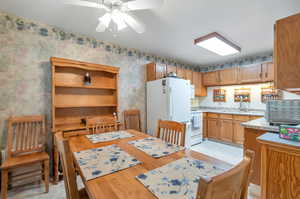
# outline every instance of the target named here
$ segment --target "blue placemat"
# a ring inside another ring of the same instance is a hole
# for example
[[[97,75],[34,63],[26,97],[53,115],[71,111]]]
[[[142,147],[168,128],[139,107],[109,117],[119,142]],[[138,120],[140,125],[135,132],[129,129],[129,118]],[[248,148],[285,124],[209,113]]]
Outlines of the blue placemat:
[[[90,180],[99,177],[131,167],[141,163],[134,157],[130,155],[115,145],[111,145],[105,147],[97,148],[78,152],[74,152],[75,158],[82,171],[84,176],[86,180]]]
[[[157,158],[172,154],[181,150],[185,149],[185,148],[180,146],[165,142],[160,139],[152,137],[147,138],[143,139],[128,142],[128,143],[133,145],[140,150],[155,158]]]
[[[198,160],[191,158],[182,158],[161,167],[135,177],[159,199],[195,199],[196,197],[200,176],[207,177],[212,177],[220,174],[226,171],[210,163],[203,161]]]
[[[95,144],[96,143],[111,141],[118,139],[129,138],[134,136],[126,131],[114,131],[112,132],[103,133],[87,135],[86,136],[91,142]]]

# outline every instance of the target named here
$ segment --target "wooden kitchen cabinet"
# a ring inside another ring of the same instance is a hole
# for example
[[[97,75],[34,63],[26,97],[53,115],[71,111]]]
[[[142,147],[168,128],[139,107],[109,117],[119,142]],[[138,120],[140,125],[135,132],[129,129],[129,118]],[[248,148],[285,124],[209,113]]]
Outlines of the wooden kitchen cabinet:
[[[203,84],[202,76],[202,72],[192,71],[192,83],[195,87],[195,96],[206,96],[207,94],[206,89]]]
[[[238,84],[238,68],[236,67],[232,68],[226,69],[225,70],[221,70],[219,71],[220,85],[231,85]]]
[[[300,88],[300,36],[299,38],[300,30],[300,13],[286,18],[281,19],[276,22],[275,29],[274,58],[275,70],[274,77],[275,75],[274,82],[275,88],[279,89]]]
[[[185,69],[180,67],[177,67],[177,76],[181,78],[186,79]]]
[[[213,118],[207,118],[207,120],[208,138],[216,139],[220,139],[220,132],[219,119]]]
[[[232,119],[220,119],[219,123],[220,125],[220,138],[222,141],[231,142],[232,142],[233,138],[233,123]]]
[[[189,69],[185,69],[185,78],[186,80],[190,80],[191,84],[192,83],[193,75],[193,71]]]
[[[168,74],[172,72],[176,73],[177,75],[177,67],[176,66],[168,65],[166,67],[167,72],[165,73]]]
[[[147,81],[151,81],[163,78],[166,76],[167,70],[167,66],[164,64],[153,63],[149,63],[148,65],[147,63]]]
[[[233,128],[234,129],[233,136],[233,143],[234,143],[238,144],[243,145],[244,141],[244,128],[241,124],[241,123],[246,122],[250,120],[250,116],[240,115],[234,115]]]
[[[266,133],[266,131],[248,128],[244,128],[244,134],[245,138],[244,143],[244,152],[249,149],[255,152],[255,156],[253,166],[253,173],[251,179],[250,177],[250,182],[257,185],[260,185],[261,171],[261,145],[257,140],[258,137]]]
[[[203,82],[204,86],[215,86],[220,84],[219,71],[213,71],[211,72],[207,72],[203,74]]]
[[[266,63],[262,64],[262,79],[265,83],[266,82],[274,81],[274,64],[272,63]]]
[[[258,141],[261,145],[261,189],[261,199],[300,199],[300,172],[299,168],[300,162],[300,144],[297,142],[289,141],[279,138],[278,134],[268,133],[259,137]]]
[[[239,67],[238,78],[239,76],[239,83],[243,84],[244,83],[255,83],[262,82],[262,64],[254,64],[256,65],[251,65],[247,66]]]
[[[245,136],[244,127],[240,124],[248,121],[262,117],[260,116],[255,116],[239,115],[212,113],[207,113],[206,118],[206,125],[205,134],[207,138],[210,138],[236,144],[238,145],[242,145],[244,144]]]

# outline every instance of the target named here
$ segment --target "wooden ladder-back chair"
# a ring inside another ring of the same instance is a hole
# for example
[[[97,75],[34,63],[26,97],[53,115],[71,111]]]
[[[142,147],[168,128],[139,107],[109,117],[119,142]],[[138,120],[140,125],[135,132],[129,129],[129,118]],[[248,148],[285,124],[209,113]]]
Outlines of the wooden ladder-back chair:
[[[249,182],[253,169],[254,151],[247,150],[244,157],[243,161],[236,166],[230,170],[218,176],[211,178],[200,178],[200,182],[198,187],[198,191],[196,199],[247,199]]]
[[[58,151],[59,152],[62,165],[62,169],[63,171],[65,188],[67,199],[87,199],[89,198],[84,188],[80,190],[78,190],[76,178],[77,178],[76,171],[74,165],[74,161],[72,155],[72,153],[70,149],[69,142],[67,139],[62,139],[57,137],[58,133],[57,132],[56,139],[56,143]]]
[[[22,117],[15,117],[9,118],[8,125],[8,130],[6,154],[6,159],[1,166],[1,171],[2,177],[1,184],[1,198],[3,199],[7,198],[8,178],[8,172],[16,168],[32,165],[41,164],[41,169],[38,173],[35,169],[31,174],[26,172],[17,177],[18,180],[41,175],[44,179],[46,194],[49,190],[49,155],[45,151],[46,131],[45,122],[45,118],[42,116],[26,116]]]
[[[141,131],[141,127],[140,112],[138,109],[134,109],[132,110],[125,110],[124,113],[124,121],[125,129],[133,129],[139,131]]]
[[[183,123],[181,123],[173,121],[167,121],[159,120],[158,123],[157,133],[157,137],[167,142],[178,145],[183,146],[185,145],[185,141],[186,125]]]
[[[108,132],[115,131],[119,130],[119,124],[116,120],[115,118],[111,117],[89,117],[91,118],[87,118],[86,123],[87,121],[87,130],[89,130],[91,134],[103,133]]]

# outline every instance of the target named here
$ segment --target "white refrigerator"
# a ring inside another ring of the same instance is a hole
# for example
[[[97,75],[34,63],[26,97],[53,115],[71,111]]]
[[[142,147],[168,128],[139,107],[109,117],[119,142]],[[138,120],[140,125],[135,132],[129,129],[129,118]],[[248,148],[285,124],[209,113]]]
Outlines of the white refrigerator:
[[[191,105],[192,91],[190,81],[182,79],[169,77],[167,78],[147,82],[147,133],[151,135],[155,135],[157,128],[157,122],[159,119],[164,120],[168,120],[180,122],[183,122],[187,124],[187,129],[186,138],[189,136],[188,129],[190,125],[191,117]],[[185,139],[186,141],[186,146],[188,146],[189,139]]]

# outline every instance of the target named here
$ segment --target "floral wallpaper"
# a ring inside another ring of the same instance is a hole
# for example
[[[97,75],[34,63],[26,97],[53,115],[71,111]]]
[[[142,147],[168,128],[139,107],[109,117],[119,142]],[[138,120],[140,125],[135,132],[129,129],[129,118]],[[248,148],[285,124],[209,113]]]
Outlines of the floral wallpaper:
[[[38,114],[43,114],[47,116],[49,135],[50,137],[51,109],[51,82],[50,57],[53,56],[120,67],[119,89],[123,92],[119,92],[120,113],[127,109],[136,108],[141,110],[143,130],[145,127],[145,69],[144,65],[152,61],[187,67],[186,65],[179,63],[174,60],[151,55],[132,49],[123,48],[117,45],[97,40],[84,36],[71,33],[67,33],[57,28],[11,15],[6,13],[0,12],[0,98],[0,146],[4,148],[6,143],[7,119],[11,116],[29,115]],[[120,114],[120,120],[122,121],[122,114]]]

